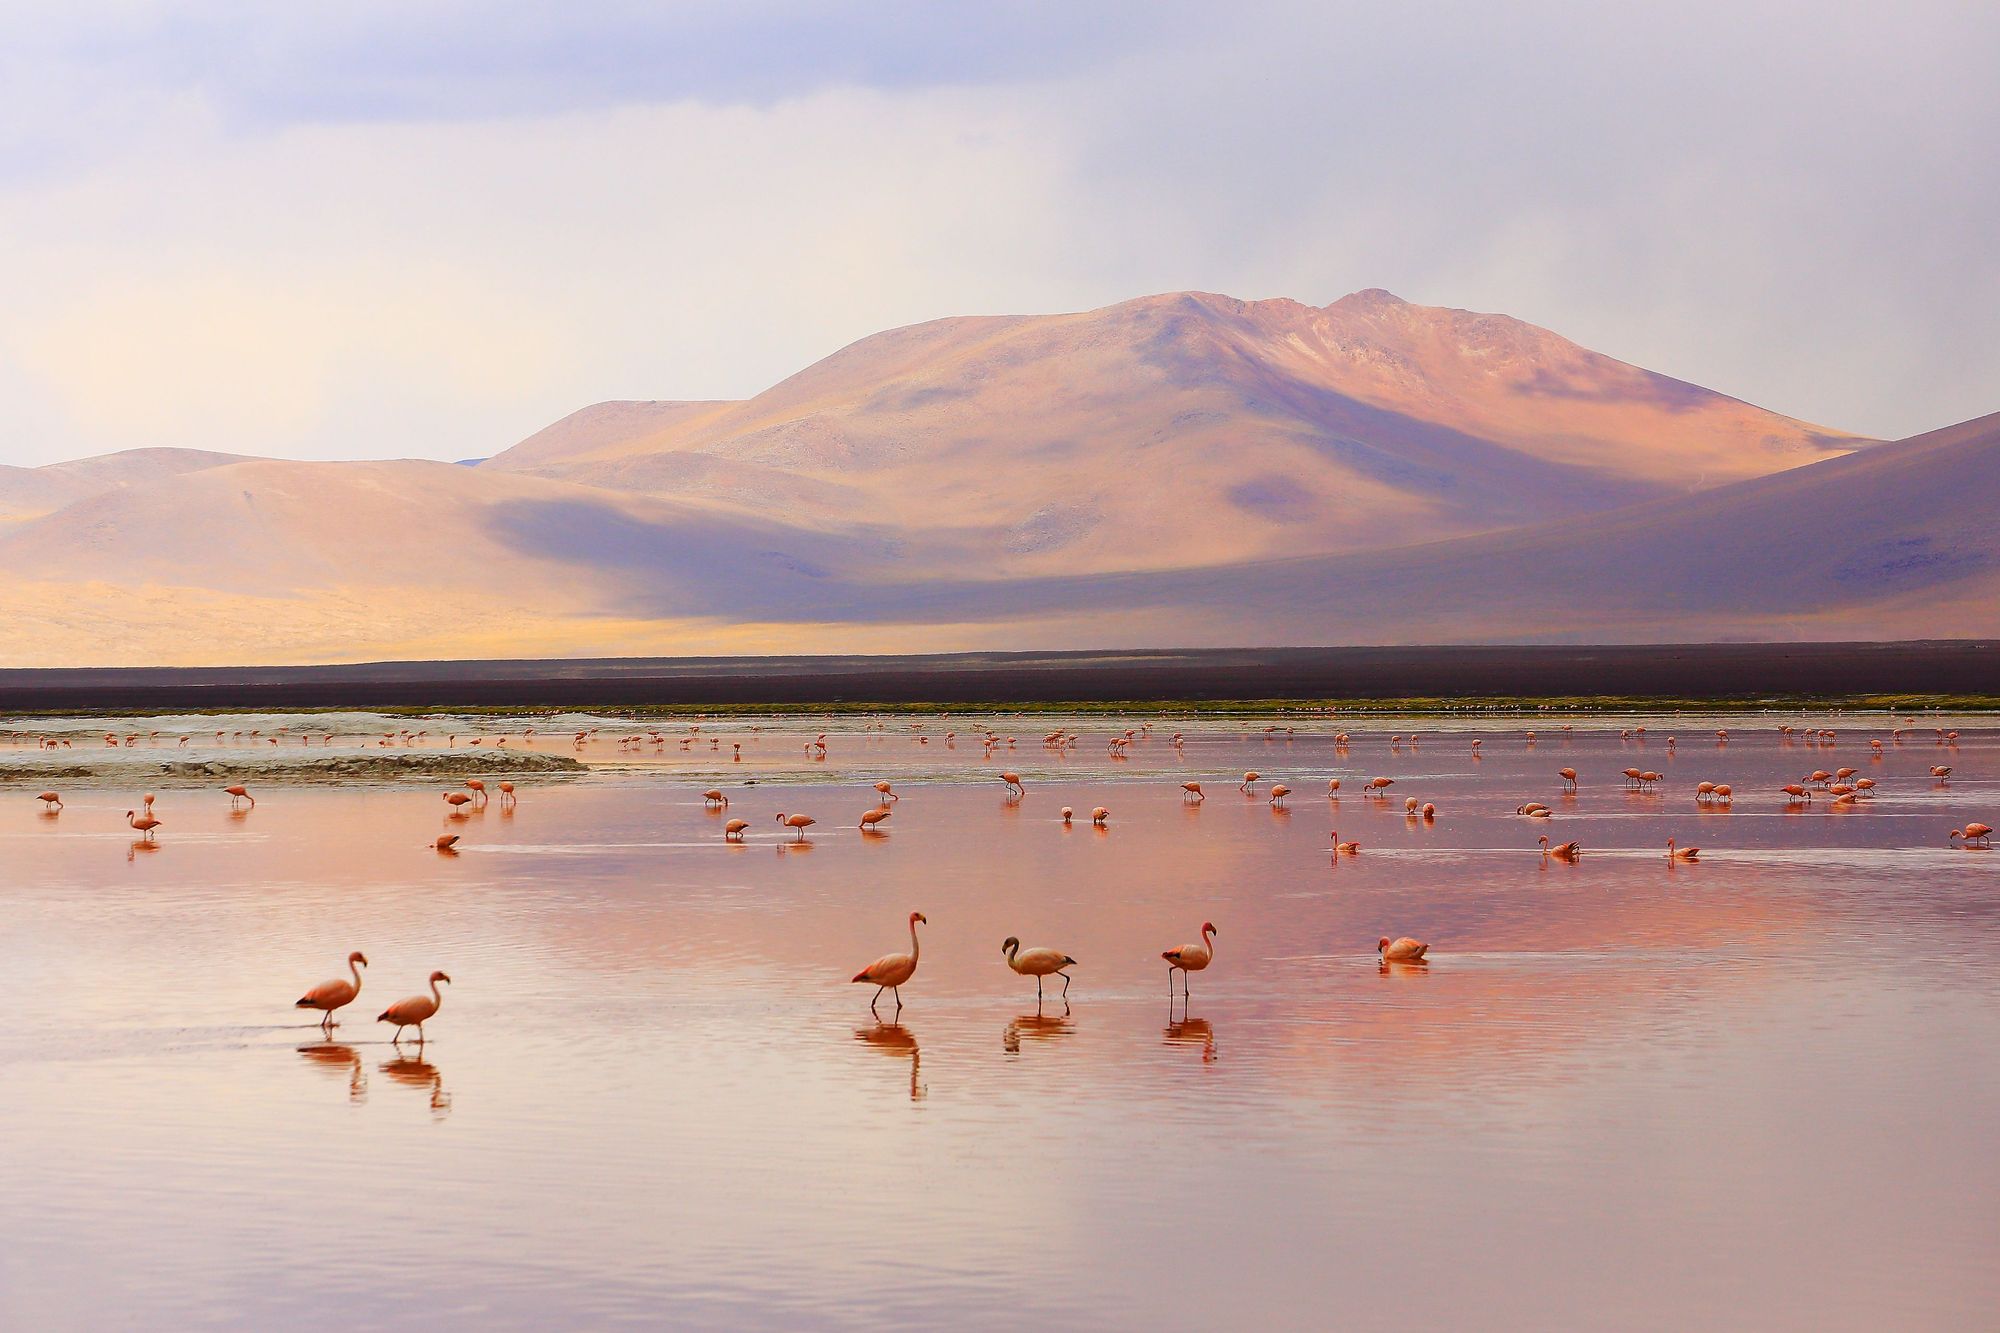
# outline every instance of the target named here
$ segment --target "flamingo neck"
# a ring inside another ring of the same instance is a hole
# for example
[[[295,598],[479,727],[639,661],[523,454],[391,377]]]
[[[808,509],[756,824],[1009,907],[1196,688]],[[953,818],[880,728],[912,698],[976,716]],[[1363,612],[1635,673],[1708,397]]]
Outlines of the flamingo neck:
[[[432,978],[429,984],[430,992],[433,998],[434,1004],[434,1012],[436,1007],[441,1006],[441,995],[438,989],[438,982],[436,978]]]
[[[350,959],[350,972],[357,995],[362,985],[362,979],[357,961]]]
[[[916,922],[912,920],[910,924],[910,930],[912,941],[911,957],[914,964],[920,955],[920,945]]]

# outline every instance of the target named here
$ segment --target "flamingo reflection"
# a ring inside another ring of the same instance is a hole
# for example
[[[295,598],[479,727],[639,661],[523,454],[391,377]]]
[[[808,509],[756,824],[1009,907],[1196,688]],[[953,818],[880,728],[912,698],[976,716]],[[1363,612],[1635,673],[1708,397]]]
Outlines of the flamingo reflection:
[[[350,1101],[358,1104],[366,1100],[367,1090],[366,1074],[358,1050],[351,1046],[329,1041],[300,1046],[297,1052],[308,1061],[337,1076],[346,1075]]]
[[[869,1027],[857,1028],[854,1033],[855,1039],[888,1056],[895,1058],[907,1057],[910,1062],[910,1099],[914,1101],[923,1100],[928,1089],[920,1080],[920,1047],[913,1033],[899,1023],[878,1023]]]
[[[1008,1022],[1003,1032],[1003,1049],[1009,1053],[1019,1055],[1024,1038],[1029,1041],[1052,1040],[1071,1034],[1074,1030],[1074,1023],[1067,1008],[1061,1016],[1044,1015],[1039,1008],[1035,1013],[1018,1015]]]
[[[421,1057],[400,1056],[379,1065],[380,1072],[401,1085],[428,1092],[430,1109],[440,1118],[449,1114],[452,1103],[451,1095],[443,1090],[441,1072],[436,1065]]]
[[[1200,1046],[1202,1063],[1213,1063],[1217,1057],[1215,1035],[1212,1023],[1206,1019],[1185,1018],[1175,1021],[1170,1021],[1163,1031],[1163,1043],[1169,1046]]]

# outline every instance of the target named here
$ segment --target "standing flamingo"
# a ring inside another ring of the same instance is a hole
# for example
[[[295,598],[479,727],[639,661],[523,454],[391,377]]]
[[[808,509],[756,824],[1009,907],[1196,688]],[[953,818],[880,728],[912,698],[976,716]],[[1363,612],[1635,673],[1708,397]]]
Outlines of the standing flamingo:
[[[1004,772],[999,775],[1013,797],[1019,798],[1025,796],[1025,789],[1018,774],[1013,772]]]
[[[864,832],[879,831],[877,826],[883,821],[888,819],[894,814],[888,806],[879,806],[869,810],[861,815],[858,822],[860,830]]]
[[[454,816],[462,816],[462,808],[473,799],[464,793],[455,791],[444,793],[442,798],[451,808],[449,815]]]
[[[135,817],[135,811],[128,810],[126,814],[128,825],[142,833],[146,841],[150,842],[154,840],[154,831],[162,825],[162,821],[149,814]]]
[[[437,988],[439,982],[450,984],[451,978],[442,971],[434,971],[429,978],[429,995],[422,994],[397,1001],[380,1014],[377,1021],[393,1023],[397,1029],[391,1041],[399,1043],[401,1031],[407,1026],[416,1026],[420,1045],[425,1040],[423,1024],[434,1016],[440,1007],[442,998]]]
[[[899,987],[910,980],[916,970],[919,959],[919,942],[916,927],[919,923],[928,924],[924,913],[912,911],[909,915],[911,950],[906,954],[900,953],[885,955],[858,972],[852,979],[852,983],[875,983],[878,988],[871,1000],[870,1011],[874,1012],[882,990],[890,990],[895,1000],[897,1012],[901,1010]]]
[[[1970,822],[1961,829],[1951,830],[1948,841],[1962,839],[1969,845],[1976,843],[1989,846],[1993,828],[1978,822]]]
[[[1200,782],[1187,782],[1181,784],[1184,795],[1183,799],[1187,802],[1190,798],[1197,803],[1206,800]]]
[[[1093,809],[1091,819],[1093,826],[1102,828],[1107,826],[1109,813],[1107,808],[1101,806]]]
[[[729,799],[720,789],[709,789],[703,793],[705,806],[712,808],[725,808],[730,804]]]
[[[1170,1001],[1173,993],[1173,980],[1176,970],[1181,974],[1182,994],[1186,995],[1186,976],[1188,972],[1207,969],[1213,958],[1212,937],[1219,933],[1213,923],[1204,921],[1200,931],[1201,939],[1199,943],[1185,945],[1162,952],[1162,958],[1169,963]]]
[[[315,986],[295,1002],[295,1007],[315,1009],[323,1012],[321,1027],[329,1030],[335,1025],[334,1012],[357,998],[362,986],[359,968],[367,965],[368,961],[361,951],[349,953],[347,960],[350,968],[350,979],[332,979]]]
[[[483,781],[476,779],[468,779],[463,784],[467,789],[475,793],[479,803],[482,807],[487,803],[488,795]]]
[[[246,787],[241,785],[235,785],[224,788],[225,792],[231,797],[231,810],[237,809],[241,801],[247,800],[253,809],[256,804],[255,798],[248,793]]]
[[[502,781],[497,784],[503,808],[517,804],[517,798],[514,784],[510,781]]]
[[[36,798],[43,802],[47,812],[59,812],[64,808],[62,800],[58,793],[52,790],[40,793]]]
[[[1042,998],[1042,978],[1051,975],[1061,975],[1064,982],[1063,996],[1066,1004],[1067,991],[1070,979],[1065,969],[1076,964],[1076,960],[1055,949],[1047,948],[1021,949],[1018,937],[1009,936],[1003,943],[1002,952],[1006,955],[1008,966],[1018,974],[1035,976],[1037,983],[1038,1005]]]
[[[1275,807],[1282,807],[1285,797],[1289,795],[1291,790],[1286,784],[1278,783],[1272,786],[1270,790],[1270,803]]]
[[[1251,795],[1250,788],[1260,779],[1260,774],[1255,771],[1249,771],[1244,774],[1239,790]]]
[[[1577,789],[1577,775],[1575,769],[1567,767],[1559,770],[1559,776],[1562,780],[1563,788],[1566,792],[1574,793]]]
[[[795,841],[805,841],[805,830],[817,822],[814,818],[803,815],[788,815],[782,811],[775,815],[775,821],[794,830],[796,835]]]
[[[900,799],[898,795],[893,792],[891,783],[887,780],[875,782],[874,787],[883,798],[892,802]]]
[[[750,826],[748,821],[738,818],[728,820],[724,827],[725,841],[741,842],[744,834]]]

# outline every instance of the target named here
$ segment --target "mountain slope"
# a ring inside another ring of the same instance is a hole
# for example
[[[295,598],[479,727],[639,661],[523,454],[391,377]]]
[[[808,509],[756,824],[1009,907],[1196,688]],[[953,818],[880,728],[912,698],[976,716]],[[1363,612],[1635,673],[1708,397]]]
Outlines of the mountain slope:
[[[742,404],[600,404],[487,461],[484,468],[725,503],[803,526],[831,527],[860,516],[900,531],[953,530],[982,569],[1005,574],[1151,568],[1397,545],[1487,531],[1739,479],[1827,456],[1861,442],[1606,358],[1516,319],[1411,305],[1373,290],[1321,307],[1178,292],[1073,315],[947,319],[867,337]]]
[[[146,487],[170,477],[245,460],[239,455],[178,448],[144,448],[34,468],[23,468],[0,465],[0,524],[40,516],[99,493],[129,487]]]

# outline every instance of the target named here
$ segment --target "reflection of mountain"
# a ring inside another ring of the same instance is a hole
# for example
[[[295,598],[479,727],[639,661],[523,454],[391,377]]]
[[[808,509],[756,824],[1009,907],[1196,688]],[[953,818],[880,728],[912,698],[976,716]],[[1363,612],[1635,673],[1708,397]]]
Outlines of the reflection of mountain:
[[[576,414],[477,467],[412,462],[299,464],[157,449],[41,469],[0,469],[0,556],[14,572],[6,665],[771,652],[1398,642],[1976,636],[2000,631],[2000,550],[1970,485],[2000,447],[1995,418],[1856,452],[1857,442],[1601,356],[1514,319],[1416,306],[1370,291],[1322,307],[1176,293],[1075,315],[946,320],[869,337],[744,403],[607,403]]]

